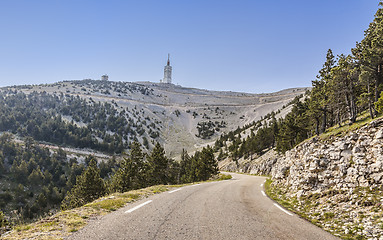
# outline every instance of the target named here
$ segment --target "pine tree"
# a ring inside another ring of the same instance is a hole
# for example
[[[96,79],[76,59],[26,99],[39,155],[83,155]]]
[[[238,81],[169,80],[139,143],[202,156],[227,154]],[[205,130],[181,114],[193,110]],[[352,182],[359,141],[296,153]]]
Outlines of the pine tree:
[[[342,109],[347,109],[348,114],[350,122],[353,123],[356,121],[357,110],[356,105],[356,82],[358,79],[358,69],[355,63],[350,55],[346,56],[342,54],[337,58],[339,58],[337,66],[333,67],[331,71],[332,75],[332,79],[330,82],[330,86],[329,96],[330,102],[335,103],[334,108],[336,112],[341,113]]]
[[[189,156],[187,152],[185,151],[184,151],[181,157],[180,168],[181,177],[180,178],[181,183],[187,183],[192,182],[199,181],[199,179],[197,175],[197,169],[200,168],[198,160],[201,152],[197,151],[195,152],[194,156]]]
[[[141,146],[138,142],[133,142],[131,145],[131,149],[130,153],[128,157],[124,159],[120,165],[120,167],[115,174],[112,179],[111,188],[112,191],[124,192],[133,189],[137,189],[146,186],[146,183],[144,177],[145,176],[144,154],[142,153]]]
[[[307,114],[308,109],[307,102],[303,102],[297,101],[294,105],[291,112],[286,115],[285,119],[281,120],[279,124],[280,128],[277,140],[276,149],[280,152],[284,152],[292,148],[299,143],[304,140],[308,137],[309,127],[309,122],[307,118]]]
[[[106,191],[105,185],[103,180],[100,176],[100,171],[97,165],[96,160],[92,158],[89,163],[87,168],[81,175],[77,177],[76,181],[76,185],[73,187],[71,191],[64,199],[61,206],[63,210],[81,206],[98,198],[104,195]]]
[[[311,101],[310,110],[311,116],[315,118],[317,126],[316,128],[316,132],[319,133],[319,130],[322,134],[324,132],[327,126],[327,117],[329,109],[328,108],[329,101],[328,96],[328,84],[332,77],[331,74],[331,70],[334,66],[335,63],[334,56],[331,49],[329,49],[326,56],[326,60],[315,81],[312,81],[313,88],[311,94]],[[322,117],[322,124],[319,129],[319,122],[320,114]]]
[[[383,113],[383,93],[382,91],[380,97],[376,103],[375,101],[375,106],[376,110],[380,113]]]
[[[165,154],[164,148],[157,142],[150,155],[148,158],[148,170],[147,175],[150,185],[165,184],[169,183],[168,182],[168,160]]]
[[[383,8],[379,8],[376,13],[373,22],[370,23],[369,28],[365,32],[365,36],[363,40],[352,50],[352,52],[361,65],[361,73],[359,78],[361,82],[363,82],[368,93],[362,96],[368,99],[367,101],[369,106],[370,114],[372,118],[376,116],[377,112],[374,108],[373,102],[377,102],[379,98],[380,94],[380,86],[383,82],[383,42],[382,38],[383,34]],[[383,7],[383,1],[380,1],[379,5]],[[373,92],[371,88],[374,88]]]
[[[218,157],[217,158],[218,162],[219,161],[223,160],[225,156],[224,155],[222,148],[220,148]]]
[[[218,172],[218,166],[217,162],[214,157],[214,153],[212,148],[209,146],[207,147],[202,149],[201,153],[197,155],[196,153],[195,157],[197,157],[197,164],[198,168],[196,170],[196,175],[198,180],[207,180],[213,175],[217,174]]]
[[[185,149],[183,149],[181,155],[180,165],[179,170],[179,174],[178,181],[184,183],[184,182],[188,182],[188,178],[187,173],[191,163],[190,161],[190,157]]]

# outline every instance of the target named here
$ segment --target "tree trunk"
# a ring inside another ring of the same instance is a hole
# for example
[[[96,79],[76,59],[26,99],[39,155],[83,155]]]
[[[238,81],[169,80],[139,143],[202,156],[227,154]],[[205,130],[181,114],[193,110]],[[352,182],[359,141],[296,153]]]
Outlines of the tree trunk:
[[[368,80],[367,84],[368,98],[368,105],[371,119],[375,118],[374,117],[374,112],[372,106],[372,102],[370,88],[370,83]]]
[[[321,130],[321,133],[324,133],[326,129],[327,123],[327,110],[326,105],[323,110],[323,118]]]
[[[320,134],[319,129],[319,123],[320,125],[319,118],[317,117],[315,118],[316,122],[316,127],[315,131],[316,135],[319,135]]]
[[[354,98],[354,92],[352,80],[350,78],[349,89],[349,95],[348,100],[350,119],[351,124],[356,122],[356,106]],[[346,95],[347,97],[347,94]]]
[[[378,80],[376,80],[375,83],[374,96],[375,94],[374,102],[377,102],[379,98],[378,91]],[[376,109],[374,107],[373,109],[375,117],[378,113]]]
[[[357,114],[356,113],[356,106],[353,95],[351,93],[350,98],[350,119],[351,123],[355,123],[356,121]]]
[[[328,124],[329,126],[333,126],[334,124],[335,119],[333,110],[329,110],[331,111],[328,111]]]
[[[375,101],[373,102],[377,102],[380,96],[379,87],[379,86],[381,82],[381,65],[379,64],[377,68],[376,74],[374,94],[375,96]],[[373,107],[374,113],[375,117],[378,113],[376,109],[374,108]]]

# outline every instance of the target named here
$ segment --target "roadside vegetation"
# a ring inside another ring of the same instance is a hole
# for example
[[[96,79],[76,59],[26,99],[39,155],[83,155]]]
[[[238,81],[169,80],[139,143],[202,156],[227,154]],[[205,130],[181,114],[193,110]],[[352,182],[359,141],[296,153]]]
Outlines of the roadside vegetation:
[[[283,118],[277,118],[277,113],[273,112],[256,122],[222,135],[215,143],[215,152],[219,154],[219,160],[230,157],[234,162],[243,157],[246,159],[261,155],[269,149],[273,148],[282,153],[291,149],[303,141],[314,136],[325,138],[333,134],[342,134],[342,132],[355,129],[383,113],[383,54],[383,44],[381,40],[383,36],[383,1],[381,1],[374,19],[370,24],[364,35],[364,39],[351,49],[351,54],[340,54],[335,57],[331,49],[327,50],[326,59],[315,80],[312,81],[312,88],[303,95],[297,97],[290,103],[291,111]]]
[[[85,220],[91,216],[114,210],[146,194],[164,191],[172,184],[181,184],[208,180],[218,172],[214,151],[220,160],[231,158],[234,162],[241,158],[252,158],[273,148],[282,153],[311,137],[318,136],[323,139],[356,129],[383,113],[383,1],[380,1],[375,17],[365,32],[363,40],[355,45],[348,54],[335,55],[330,48],[327,52],[326,59],[316,79],[312,81],[312,88],[304,95],[296,97],[288,106],[291,110],[284,118],[277,118],[278,112],[273,112],[258,121],[222,135],[215,143],[214,148],[206,147],[191,156],[184,150],[179,163],[167,157],[163,148],[158,142],[160,128],[138,109],[119,109],[115,103],[102,103],[65,94],[25,93],[19,90],[28,86],[3,89],[0,93],[0,148],[0,227],[2,232],[9,230],[10,226],[15,226],[22,231],[34,231],[31,225],[22,224],[43,216],[52,214],[60,208],[65,211],[52,216],[53,221],[42,220],[36,226],[46,229],[70,232],[76,231],[85,224]],[[342,215],[329,211],[320,215],[316,212],[307,213],[319,206],[316,201],[322,196],[310,196],[306,199],[284,198],[284,190],[280,188],[270,188],[270,182],[266,182],[267,193],[287,208],[338,234],[336,225],[322,225],[323,222],[340,219]],[[91,155],[83,159],[71,158],[61,149],[54,151],[39,145],[36,141],[52,143],[61,146],[88,148],[111,154],[122,154],[122,162],[111,158],[107,161],[98,163]],[[149,96],[153,91],[149,88],[137,85],[127,87],[121,83],[98,82],[94,91],[104,95],[110,95],[110,90],[116,91],[122,96],[128,96],[129,92],[137,91]],[[204,121],[198,124],[198,137],[208,139],[227,125],[223,122],[212,122],[208,116],[204,116]],[[354,194],[363,199],[366,194],[373,199],[382,195],[379,189],[360,189]],[[358,237],[363,229],[350,229],[344,238]],[[65,223],[59,223],[53,219],[62,214]],[[23,140],[20,144],[14,140],[15,134]],[[84,216],[75,211],[79,209],[86,209]],[[142,138],[146,151],[138,142],[138,138]],[[380,220],[382,216],[378,214],[376,224],[383,224]],[[77,85],[95,83],[91,81],[83,81]],[[358,213],[362,220],[365,213]],[[111,198],[102,198],[112,193]],[[134,190],[144,188],[141,193]],[[220,109],[211,110],[218,114]],[[177,117],[182,113],[176,112]]]
[[[122,160],[118,161],[111,157],[108,161],[97,163],[93,156],[89,155],[82,161],[76,158],[69,158],[61,148],[52,152],[47,148],[40,146],[30,138],[23,144],[15,142],[10,134],[1,134],[0,139],[0,171],[1,175],[0,202],[1,209],[0,214],[0,233],[9,230],[14,226],[33,221],[38,218],[51,215],[60,209],[65,210],[80,207],[99,198],[115,192],[123,193],[132,190],[144,188],[156,185],[162,185],[181,184],[207,180],[218,173],[217,163],[214,157],[213,151],[209,146],[191,156],[184,150],[180,163],[167,157],[163,148],[158,142],[150,153],[143,153],[143,147],[137,142],[133,142],[129,154],[122,156]],[[124,200],[120,202],[121,206],[125,204]]]
[[[291,111],[283,118],[276,119],[277,114],[272,113],[270,117],[238,131],[234,131],[222,136],[215,144],[215,150],[219,154],[218,160],[229,158],[236,162],[239,158],[250,159],[263,154],[270,149],[275,149],[281,153],[291,149],[300,143],[316,136],[322,141],[327,141],[337,137],[342,137],[366,125],[382,115],[383,111],[383,45],[382,39],[383,35],[383,1],[380,1],[375,17],[365,32],[364,39],[355,46],[348,55],[340,54],[336,58],[330,48],[327,53],[325,62],[316,79],[312,83],[312,88],[303,96],[298,97],[292,102]],[[330,187],[324,190],[312,192],[307,195],[289,190],[287,185],[274,183],[269,179],[264,186],[268,196],[287,209],[299,215],[327,231],[344,239],[375,239],[376,236],[381,237],[382,221],[382,208],[383,190],[381,186],[359,187],[350,188],[346,190]]]
[[[288,188],[272,184],[272,180],[267,179],[265,185],[265,191],[268,196],[285,208],[299,215],[312,223],[341,238],[349,240],[354,239],[368,239],[369,232],[362,227],[368,220],[367,216],[374,221],[369,224],[379,226],[383,226],[383,214],[381,210],[381,199],[383,199],[383,188],[376,189],[372,189],[364,187],[359,187],[350,192],[345,192],[341,190],[329,189],[325,191],[300,197],[294,196],[288,198]],[[344,208],[345,204],[350,207]]]
[[[101,216],[123,207],[127,204],[150,196],[151,195],[161,193],[176,188],[199,183],[201,182],[196,182],[194,183],[190,183],[174,185],[158,185],[140,189],[127,191],[122,193],[116,192],[103,197],[99,198],[80,207],[70,209],[61,211],[51,216],[43,218],[35,222],[27,224],[19,224],[14,226],[12,231],[2,236],[2,239],[10,240],[27,239],[62,239],[86,226],[89,220],[98,216]],[[231,174],[216,174],[209,181],[218,181],[231,179]]]
[[[59,212],[51,216],[43,218],[33,223],[27,224],[18,224],[14,226],[13,231],[1,237],[3,239],[28,239],[32,238],[41,239],[61,239],[82,228],[86,225],[88,220],[108,213],[116,210],[124,206],[128,203],[147,197],[153,194],[164,192],[174,187],[178,187],[178,185],[172,186],[158,185],[160,186],[154,186],[138,190],[133,190],[123,193],[115,193],[98,199],[83,206]]]

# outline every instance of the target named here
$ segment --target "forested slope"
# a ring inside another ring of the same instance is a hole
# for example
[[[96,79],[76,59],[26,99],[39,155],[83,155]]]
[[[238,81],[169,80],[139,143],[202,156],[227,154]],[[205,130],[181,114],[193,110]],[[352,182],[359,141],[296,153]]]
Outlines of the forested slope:
[[[223,133],[256,120],[274,110],[276,111],[305,90],[300,88],[284,90],[279,92],[266,94],[256,94],[212,91],[187,88],[170,84],[116,82],[93,80],[83,80],[79,81],[66,81],[50,84],[19,86],[6,87],[1,89],[4,101],[10,102],[16,100],[18,109],[11,105],[6,112],[15,115],[21,115],[22,119],[16,119],[21,127],[17,133],[21,135],[33,134],[41,141],[51,142],[64,146],[74,146],[82,148],[89,148],[107,153],[119,153],[128,149],[131,141],[138,141],[149,150],[153,148],[156,142],[160,142],[172,157],[178,157],[182,151],[177,144],[182,143],[189,152],[198,150],[204,145],[213,141]],[[59,126],[59,130],[52,134],[48,130],[52,128],[52,122]],[[35,104],[30,110],[19,106],[24,100],[28,106]],[[3,123],[8,124],[14,119],[5,118]],[[38,123],[33,121],[36,115],[41,115]],[[11,126],[12,131],[16,132],[19,126]],[[68,129],[72,133],[68,136],[64,136]],[[48,129],[40,127],[50,124]],[[24,129],[29,125],[29,129]]]
[[[316,79],[312,81],[312,88],[303,96],[295,98],[291,103],[291,112],[284,117],[279,117],[273,112],[264,119],[221,136],[215,144],[217,154],[219,151],[219,159],[229,158],[236,162],[239,158],[254,158],[261,155],[267,150],[272,148],[281,153],[291,149],[307,138],[324,133],[330,128],[353,124],[357,122],[357,117],[367,113],[372,120],[383,112],[383,97],[382,93],[383,85],[383,9],[379,8],[364,35],[364,39],[356,44],[347,55],[341,53],[335,57],[331,49],[328,50],[322,69],[320,69]],[[383,6],[382,1],[379,6]]]

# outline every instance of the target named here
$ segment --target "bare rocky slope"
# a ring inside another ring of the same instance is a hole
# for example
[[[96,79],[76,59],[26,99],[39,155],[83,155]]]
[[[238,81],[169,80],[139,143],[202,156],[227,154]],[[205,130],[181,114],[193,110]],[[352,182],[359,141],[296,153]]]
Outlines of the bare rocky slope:
[[[221,169],[263,175],[270,175],[273,181],[272,186],[278,189],[278,194],[282,196],[281,199],[288,202],[296,211],[301,213],[311,221],[334,233],[347,239],[383,239],[383,152],[383,119],[377,119],[355,131],[348,132],[343,136],[334,136],[326,140],[321,140],[317,137],[302,143],[284,154],[278,154],[272,150],[261,157],[253,160],[242,159],[236,164],[227,159],[219,164]]]
[[[151,148],[157,140],[163,144],[168,155],[175,158],[184,147],[190,153],[208,144],[212,144],[222,132],[227,132],[257,120],[272,111],[276,111],[288,103],[296,96],[304,93],[309,88],[292,88],[273,93],[257,94],[205,90],[192,88],[187,88],[171,84],[163,84],[148,82],[119,82],[87,80],[79,81],[65,81],[52,84],[17,86],[7,88],[20,90],[27,94],[35,91],[58,95],[62,94],[74,96],[78,96],[91,102],[107,102],[112,104],[120,111],[124,110],[129,113],[131,119],[134,119],[135,123],[144,129],[144,133],[138,136],[138,140],[142,143],[144,137],[148,139]],[[159,137],[152,138],[148,132],[152,129],[159,132]],[[63,116],[63,120],[73,121],[70,117]],[[79,122],[74,122],[79,126],[83,127],[85,123]]]

